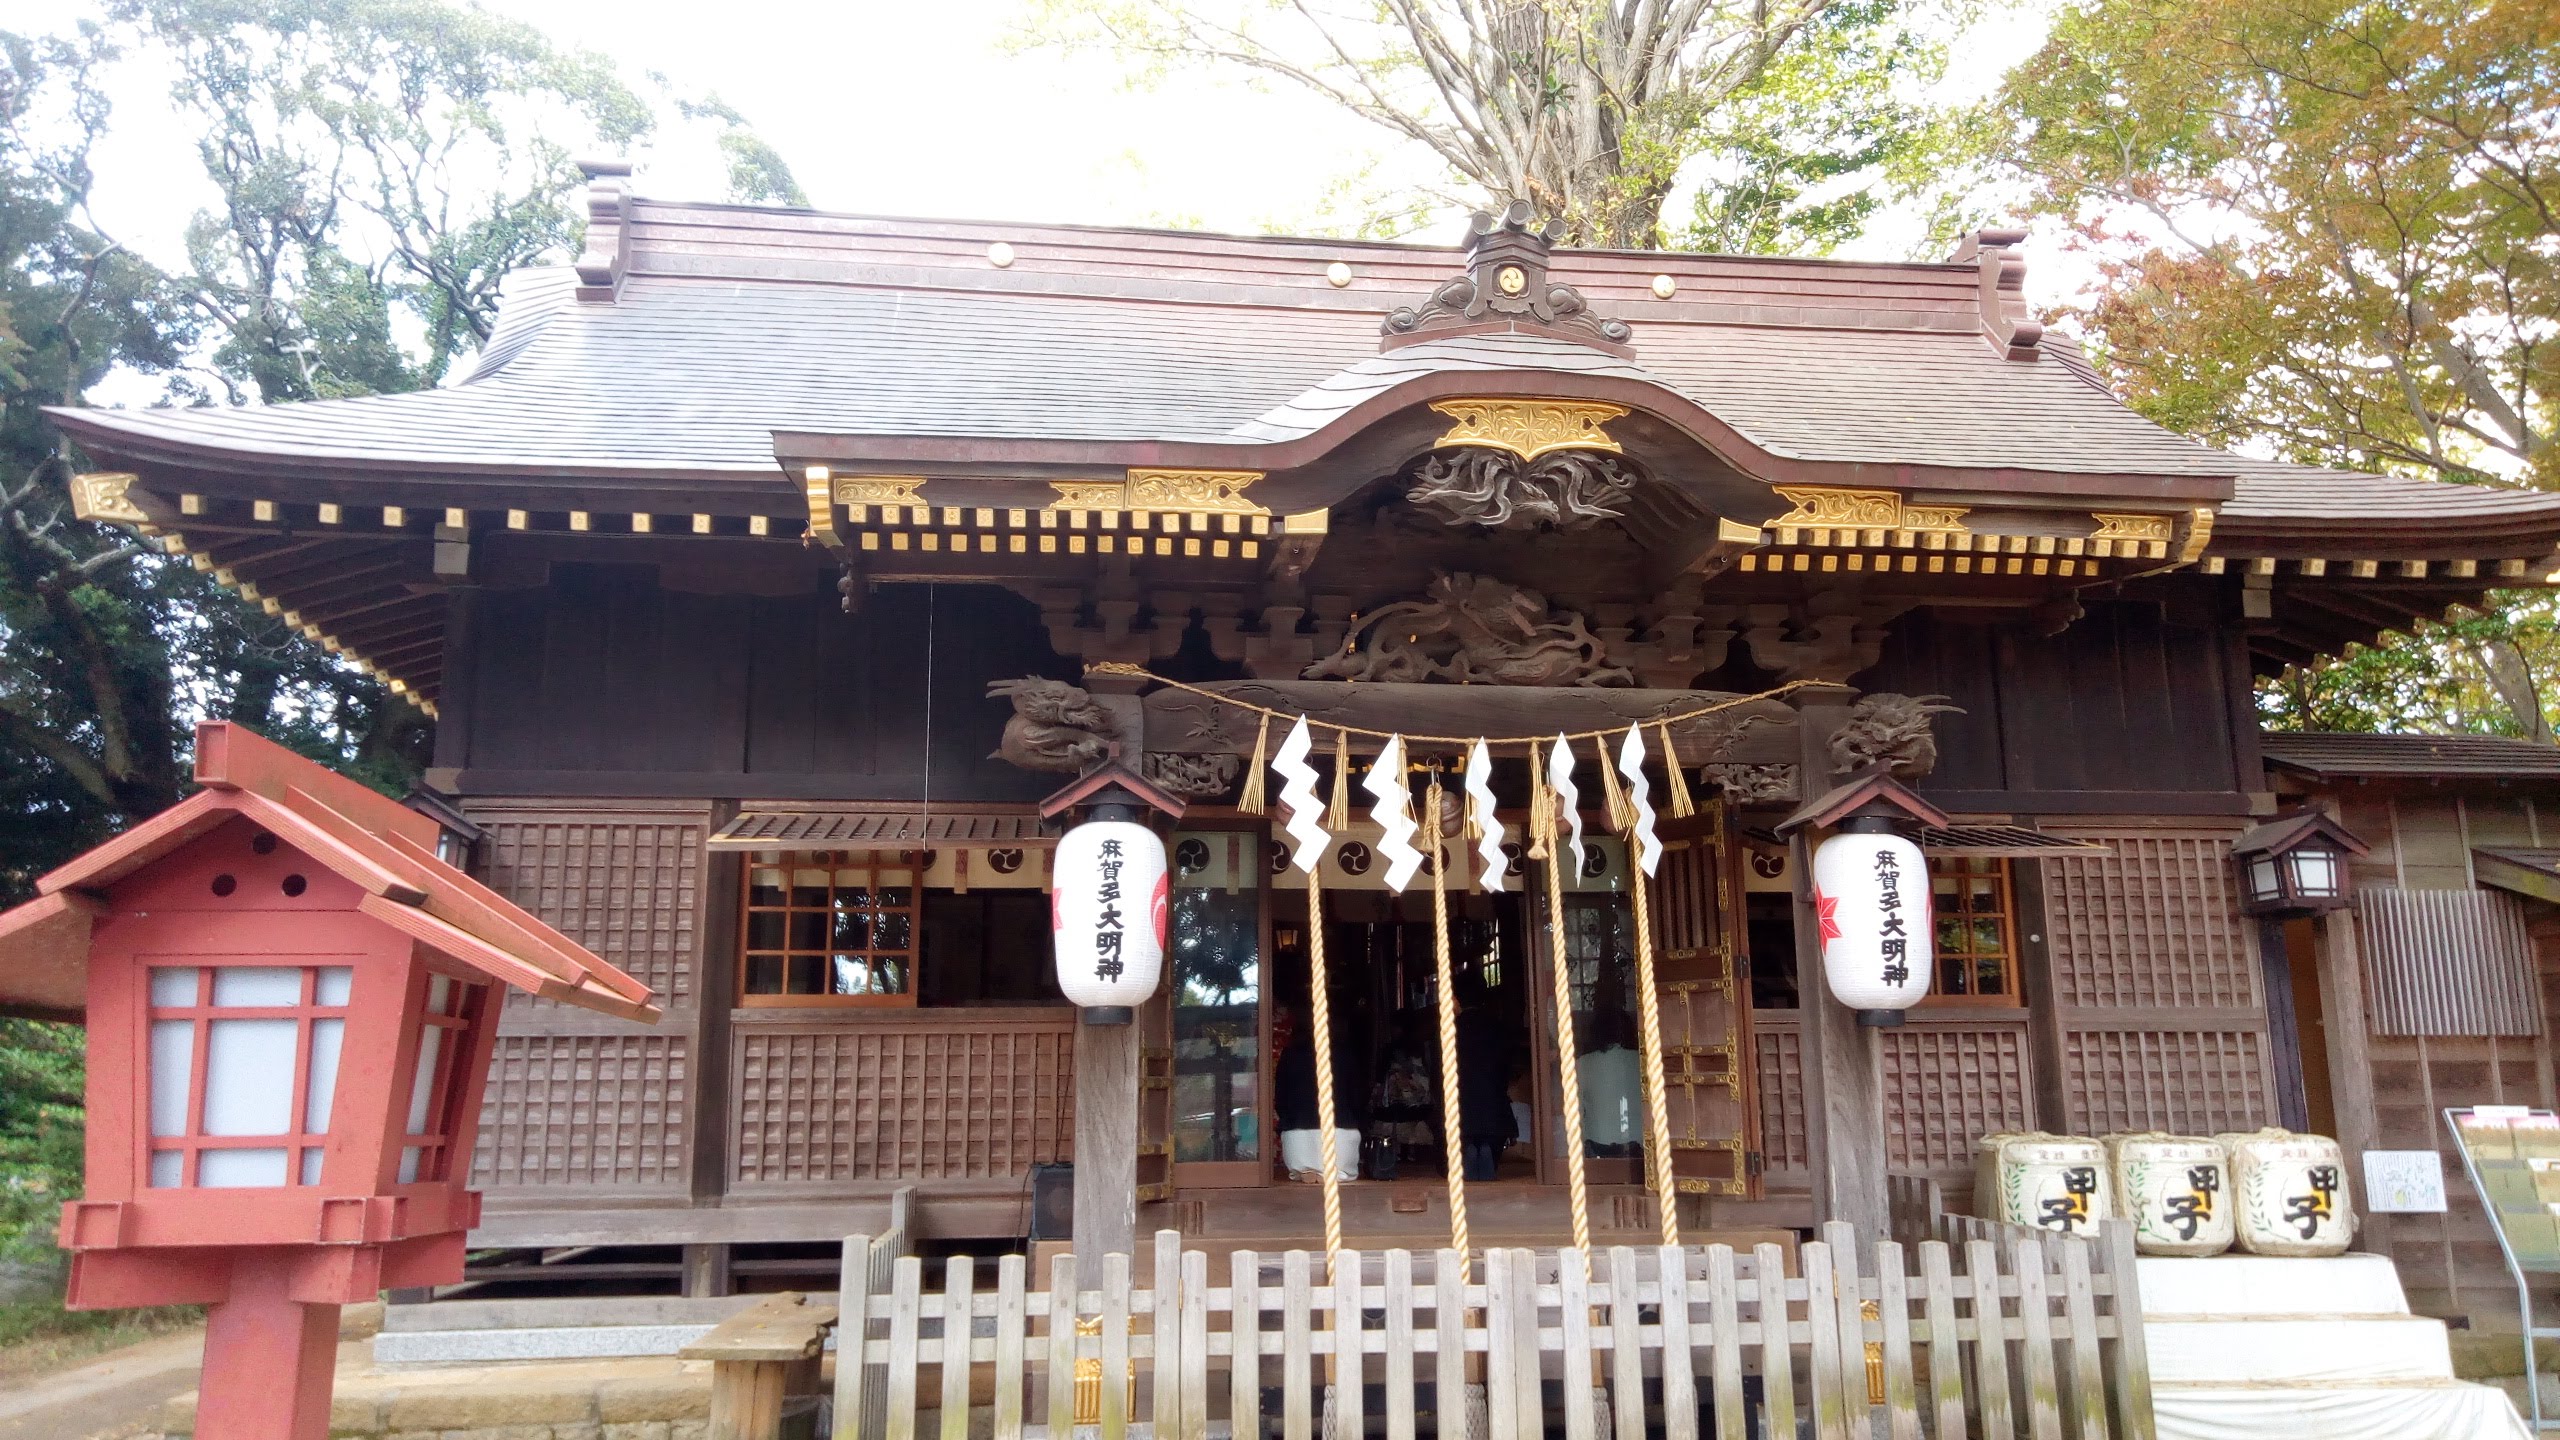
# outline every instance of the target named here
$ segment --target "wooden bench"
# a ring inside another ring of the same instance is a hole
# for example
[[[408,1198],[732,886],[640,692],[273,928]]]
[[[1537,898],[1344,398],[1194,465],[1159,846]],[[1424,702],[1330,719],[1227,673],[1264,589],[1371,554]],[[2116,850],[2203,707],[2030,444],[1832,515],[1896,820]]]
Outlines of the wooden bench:
[[[835,1306],[809,1303],[800,1293],[782,1291],[742,1310],[678,1353],[683,1360],[709,1360],[713,1366],[713,1386],[708,1433],[711,1440],[778,1440],[787,1399],[819,1395],[822,1344],[838,1318]]]

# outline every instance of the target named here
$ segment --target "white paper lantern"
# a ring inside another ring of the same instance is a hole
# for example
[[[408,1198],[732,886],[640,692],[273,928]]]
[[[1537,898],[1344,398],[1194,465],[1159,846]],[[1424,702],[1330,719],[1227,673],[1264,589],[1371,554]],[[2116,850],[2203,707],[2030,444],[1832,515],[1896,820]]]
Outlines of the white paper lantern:
[[[1814,902],[1819,922],[1828,987],[1840,1003],[1858,1011],[1899,1011],[1917,1004],[1928,992],[1934,959],[1931,890],[1925,860],[1916,842],[1890,833],[1843,833],[1822,841],[1814,856]]]
[[[1068,1000],[1081,1007],[1137,1007],[1152,997],[1160,978],[1168,924],[1169,877],[1165,845],[1148,827],[1131,821],[1101,820],[1077,825],[1060,838],[1053,859],[1052,888],[1053,939],[1060,988]]]

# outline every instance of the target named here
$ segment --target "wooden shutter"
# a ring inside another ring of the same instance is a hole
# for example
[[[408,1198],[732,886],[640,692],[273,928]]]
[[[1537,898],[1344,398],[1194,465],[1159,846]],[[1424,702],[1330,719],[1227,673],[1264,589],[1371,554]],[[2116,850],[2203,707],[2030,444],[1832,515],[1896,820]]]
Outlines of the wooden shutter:
[[[1679,1189],[1689,1193],[1756,1197],[1760,1188],[1747,987],[1740,962],[1745,949],[1735,853],[1725,811],[1720,803],[1706,806],[1690,819],[1661,822],[1664,853],[1648,897],[1654,929],[1656,978],[1660,1004],[1673,1169]]]

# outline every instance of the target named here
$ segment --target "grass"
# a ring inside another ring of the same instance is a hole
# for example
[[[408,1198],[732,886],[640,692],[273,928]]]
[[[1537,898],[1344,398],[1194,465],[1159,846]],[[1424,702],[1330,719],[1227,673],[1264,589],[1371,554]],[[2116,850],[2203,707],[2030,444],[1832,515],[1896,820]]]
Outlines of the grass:
[[[201,1320],[201,1308],[188,1306],[153,1307],[144,1310],[66,1311],[57,1297],[43,1300],[0,1305],[0,1385],[14,1383],[78,1364],[105,1353],[189,1327]]]

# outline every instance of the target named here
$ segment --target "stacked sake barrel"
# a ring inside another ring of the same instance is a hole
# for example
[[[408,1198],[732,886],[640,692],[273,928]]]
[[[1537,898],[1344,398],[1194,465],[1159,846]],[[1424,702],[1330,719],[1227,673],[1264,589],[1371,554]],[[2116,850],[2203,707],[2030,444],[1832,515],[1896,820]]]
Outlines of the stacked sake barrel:
[[[2069,1234],[2092,1234],[2100,1221],[2120,1215],[2132,1222],[2139,1254],[2191,1258],[2218,1255],[2235,1247],[2252,1255],[2300,1257],[2344,1254],[2356,1231],[2344,1157],[2334,1139],[2269,1129],[2210,1137],[2141,1133],[2093,1139],[2040,1133],[2003,1133],[1985,1137],[1977,1150],[1975,1210],[1986,1218]]]
[[[2013,1133],[1985,1138],[1979,1152],[1975,1210],[1986,1217],[2056,1231],[2087,1233],[2102,1219],[2121,1215],[2134,1226],[2158,1435],[2166,1440],[2524,1440],[2525,1426],[2501,1391],[2455,1379],[2443,1323],[2410,1313],[2392,1262],[2380,1255],[2345,1253],[2356,1229],[2343,1153],[2333,1139],[2273,1130],[2205,1137],[2144,1133],[2092,1138]]]

